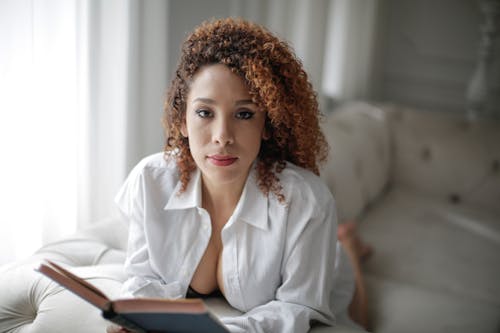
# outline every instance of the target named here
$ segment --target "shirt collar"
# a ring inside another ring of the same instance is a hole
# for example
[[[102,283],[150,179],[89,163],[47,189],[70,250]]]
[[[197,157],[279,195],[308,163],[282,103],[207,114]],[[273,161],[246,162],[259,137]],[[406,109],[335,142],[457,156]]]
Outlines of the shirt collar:
[[[255,164],[251,169],[241,196],[239,201],[235,209],[235,216],[239,219],[255,227],[266,230],[268,229],[268,197],[260,189],[257,182],[257,178]]]
[[[193,208],[197,207],[201,207],[201,173],[198,168],[191,174],[191,178],[187,186],[186,190],[181,193],[179,193],[183,183],[179,180],[176,186],[167,203],[164,208],[164,210],[177,210]]]
[[[238,203],[233,214],[237,220],[240,220],[260,229],[268,230],[268,197],[258,187],[255,163],[251,168],[242,193]],[[201,198],[201,172],[197,168],[193,173],[185,191],[179,194],[182,185],[180,179],[173,192],[164,208],[166,210],[177,210],[201,207],[202,203]]]

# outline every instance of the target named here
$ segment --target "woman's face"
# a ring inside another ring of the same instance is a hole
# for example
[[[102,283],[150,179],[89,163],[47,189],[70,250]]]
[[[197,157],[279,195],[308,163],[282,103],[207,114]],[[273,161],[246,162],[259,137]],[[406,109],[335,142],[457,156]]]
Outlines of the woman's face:
[[[244,81],[227,67],[219,64],[202,67],[193,78],[187,98],[186,111],[186,120],[181,132],[188,138],[190,149],[195,162],[201,171],[204,180],[218,185],[227,184],[243,185],[253,162],[257,157],[264,134],[265,112],[258,109],[257,105],[253,103]]]

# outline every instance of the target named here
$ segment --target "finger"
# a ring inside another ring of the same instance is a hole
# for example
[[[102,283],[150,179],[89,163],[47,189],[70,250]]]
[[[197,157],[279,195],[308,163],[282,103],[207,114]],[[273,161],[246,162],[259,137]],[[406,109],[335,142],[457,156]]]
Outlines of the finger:
[[[114,324],[112,324],[107,326],[106,331],[108,333],[124,333],[129,332],[129,331],[122,327]]]

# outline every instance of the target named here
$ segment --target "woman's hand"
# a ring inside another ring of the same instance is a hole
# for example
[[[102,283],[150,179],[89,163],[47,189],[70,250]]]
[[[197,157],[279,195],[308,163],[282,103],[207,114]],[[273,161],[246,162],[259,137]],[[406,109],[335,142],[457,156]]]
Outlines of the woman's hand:
[[[129,333],[132,332],[120,326],[114,324],[110,324],[112,325],[107,326],[106,331],[106,333]]]

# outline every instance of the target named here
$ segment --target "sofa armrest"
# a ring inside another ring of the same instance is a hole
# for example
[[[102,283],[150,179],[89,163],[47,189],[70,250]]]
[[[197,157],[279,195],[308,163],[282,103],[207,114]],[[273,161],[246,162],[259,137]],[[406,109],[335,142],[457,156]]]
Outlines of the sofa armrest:
[[[350,102],[336,109],[328,116],[327,120],[323,125],[323,130],[331,149],[329,159],[321,171],[321,175],[334,195],[340,220],[354,219],[360,216],[368,205],[375,201],[388,184],[391,159],[390,132],[386,112],[382,109],[370,104],[359,102]]]
[[[119,250],[126,251],[127,247],[128,231],[128,224],[120,218],[116,217],[111,217],[97,222],[87,227],[82,228],[75,233],[74,237],[89,239],[97,241],[110,247]]]
[[[0,275],[0,332],[12,333],[23,332],[33,333],[58,332],[71,332],[75,333],[94,332],[104,332],[108,324],[101,316],[98,310],[80,298],[34,270],[37,265],[33,262],[13,267]],[[83,267],[72,270],[102,290],[111,298],[117,296],[124,278],[122,265],[117,264],[113,265],[106,265]]]

